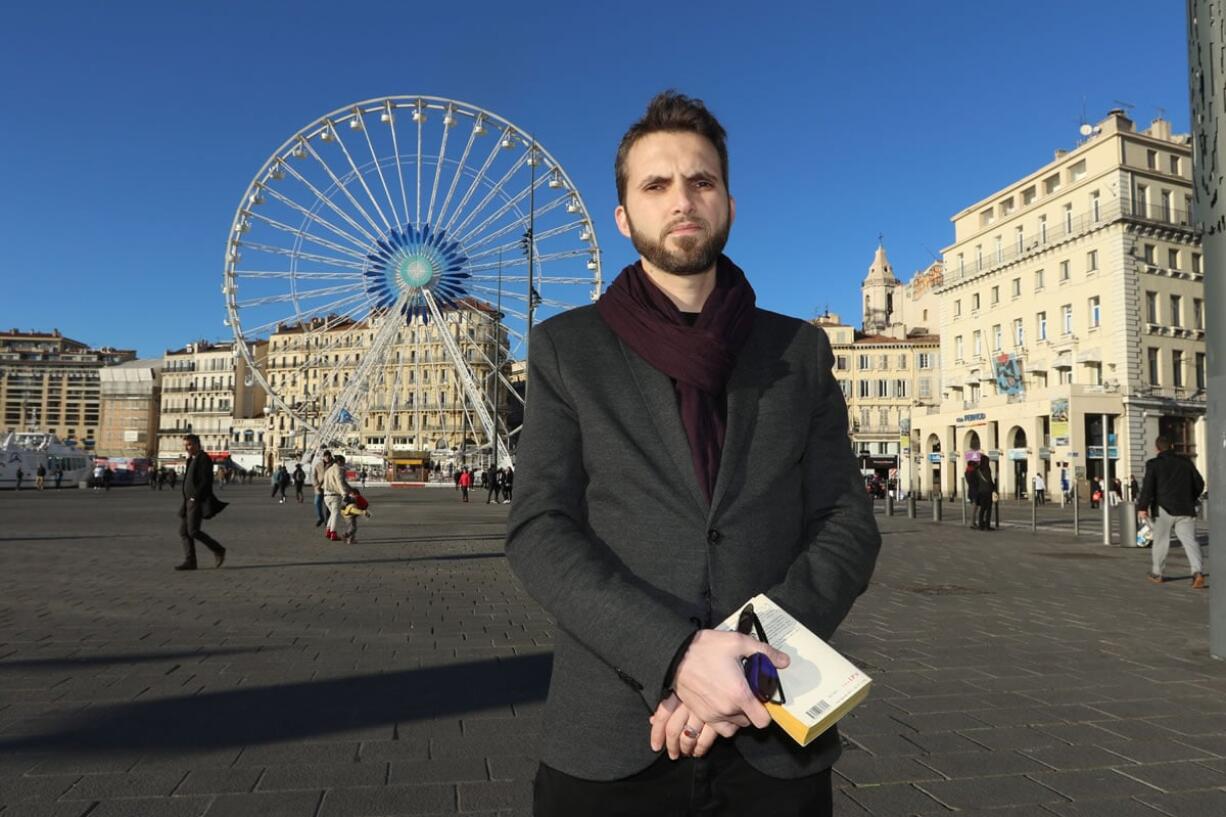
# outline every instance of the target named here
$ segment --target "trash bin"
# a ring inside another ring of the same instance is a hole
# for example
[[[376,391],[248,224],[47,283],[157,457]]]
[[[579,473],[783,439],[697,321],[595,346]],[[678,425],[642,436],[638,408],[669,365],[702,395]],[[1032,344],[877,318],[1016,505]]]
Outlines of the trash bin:
[[[1118,515],[1118,526],[1121,547],[1136,547],[1137,525],[1136,504],[1131,501],[1119,502],[1116,508]]]

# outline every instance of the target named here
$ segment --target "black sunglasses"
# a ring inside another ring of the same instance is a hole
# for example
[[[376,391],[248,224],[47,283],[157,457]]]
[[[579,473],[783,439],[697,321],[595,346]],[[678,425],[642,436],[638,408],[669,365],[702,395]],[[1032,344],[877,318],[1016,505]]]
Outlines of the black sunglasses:
[[[786,701],[777,669],[765,654],[755,653],[742,661],[745,677],[753,694],[763,703],[771,702],[783,705]],[[760,620],[754,611],[752,604],[747,604],[738,617],[737,632],[744,635],[748,635],[755,631],[759,641],[765,644],[769,644]]]

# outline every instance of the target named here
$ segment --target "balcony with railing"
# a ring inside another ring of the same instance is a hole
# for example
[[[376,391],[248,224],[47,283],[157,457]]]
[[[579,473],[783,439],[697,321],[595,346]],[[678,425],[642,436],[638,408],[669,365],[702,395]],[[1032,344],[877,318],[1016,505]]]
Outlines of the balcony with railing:
[[[1051,248],[1063,242],[1115,222],[1125,220],[1173,228],[1199,234],[1200,230],[1193,222],[1193,212],[1166,207],[1147,199],[1119,198],[1103,202],[1099,206],[1081,214],[1047,224],[1036,233],[1024,236],[1019,246],[1015,240],[1009,247],[982,253],[982,257],[965,261],[960,267],[955,259],[947,258],[941,289],[972,279]]]

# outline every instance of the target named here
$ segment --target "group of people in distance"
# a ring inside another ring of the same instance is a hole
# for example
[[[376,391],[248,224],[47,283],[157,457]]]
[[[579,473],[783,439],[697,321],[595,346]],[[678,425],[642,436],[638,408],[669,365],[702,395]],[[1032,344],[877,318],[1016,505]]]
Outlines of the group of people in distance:
[[[487,491],[487,504],[509,504],[512,498],[514,479],[514,469],[508,466],[504,468],[486,469],[480,472],[480,487]],[[470,490],[476,487],[478,472],[467,466],[456,471],[454,477],[456,490],[460,492],[462,502],[469,502]]]

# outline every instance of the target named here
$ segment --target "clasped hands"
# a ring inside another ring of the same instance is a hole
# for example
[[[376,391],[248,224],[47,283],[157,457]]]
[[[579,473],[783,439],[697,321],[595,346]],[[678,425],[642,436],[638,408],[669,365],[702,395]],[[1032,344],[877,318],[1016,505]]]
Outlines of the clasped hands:
[[[750,689],[742,669],[742,659],[756,653],[764,653],[777,669],[787,667],[789,660],[786,654],[748,635],[703,629],[694,637],[676,670],[672,693],[662,700],[649,720],[651,725],[650,744],[655,753],[666,747],[671,760],[684,756],[702,757],[720,736],[730,738],[742,727],[766,728],[771,722],[769,713]]]

